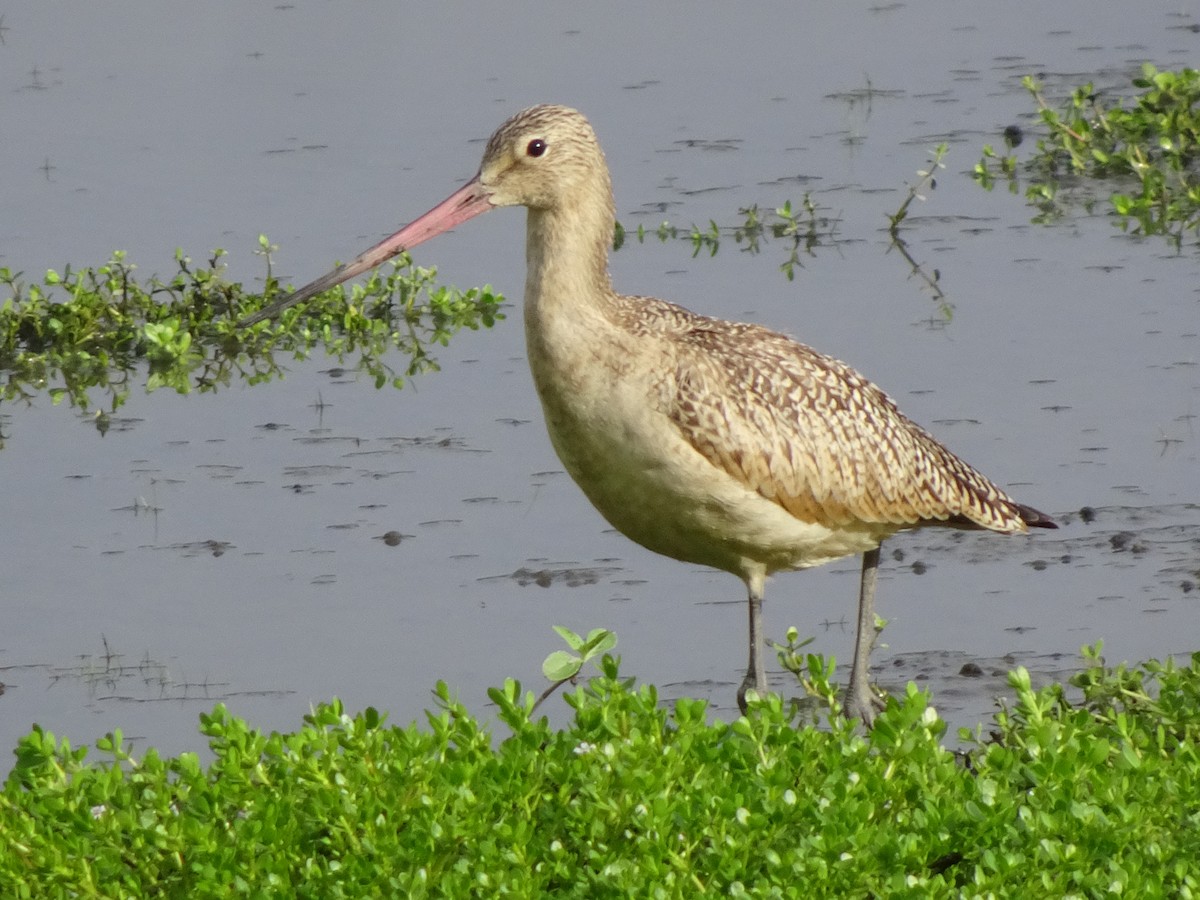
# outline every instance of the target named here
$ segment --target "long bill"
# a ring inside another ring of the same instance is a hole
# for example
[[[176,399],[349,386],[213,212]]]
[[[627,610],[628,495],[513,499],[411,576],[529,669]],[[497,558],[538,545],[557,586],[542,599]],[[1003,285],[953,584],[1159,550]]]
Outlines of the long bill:
[[[343,265],[240,321],[238,327],[245,327],[276,316],[285,309],[312,297],[381,264],[392,257],[493,208],[492,203],[477,174],[471,181],[433,208],[395,233],[364,252],[351,262]]]

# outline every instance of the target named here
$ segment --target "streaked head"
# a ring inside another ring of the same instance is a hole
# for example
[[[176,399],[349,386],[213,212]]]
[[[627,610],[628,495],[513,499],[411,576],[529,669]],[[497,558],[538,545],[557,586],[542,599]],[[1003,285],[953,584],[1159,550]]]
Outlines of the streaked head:
[[[541,105],[526,109],[507,120],[489,139],[481,165],[479,178],[493,206],[521,205],[533,209],[551,209],[568,201],[600,172],[607,172],[602,152],[589,122],[580,112],[565,106]]]

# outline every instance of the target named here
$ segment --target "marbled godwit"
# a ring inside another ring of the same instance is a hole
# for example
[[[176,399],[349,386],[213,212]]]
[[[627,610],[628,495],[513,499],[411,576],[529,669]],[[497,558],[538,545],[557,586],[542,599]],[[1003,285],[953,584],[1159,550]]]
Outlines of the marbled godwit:
[[[708,318],[656,298],[620,295],[612,290],[607,263],[615,216],[609,171],[589,121],[573,109],[542,104],[507,120],[488,141],[478,175],[439,205],[354,260],[244,320],[250,325],[376,266],[387,259],[496,206],[527,207],[527,276],[524,307],[528,359],[551,439],[564,467],[603,516],[622,533],[653,552],[737,574],[748,588],[750,665],[737,697],[743,705],[746,689],[766,690],[761,613],[765,579],[773,572],[811,567],[851,554],[863,554],[856,646],[847,709],[869,723],[880,700],[868,682],[868,663],[876,632],[873,598],[880,541],[903,529],[934,525],[1015,533],[1056,526],[1048,516],[1018,503],[901,413],[882,391],[846,365],[764,327]]]

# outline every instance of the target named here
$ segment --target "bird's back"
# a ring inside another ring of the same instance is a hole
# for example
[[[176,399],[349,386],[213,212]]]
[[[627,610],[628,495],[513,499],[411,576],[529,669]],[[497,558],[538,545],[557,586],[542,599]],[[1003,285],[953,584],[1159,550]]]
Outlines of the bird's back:
[[[838,527],[858,522],[901,528],[931,524],[984,528],[1001,532],[1020,532],[1046,518],[1018,503],[902,413],[884,392],[844,363],[767,328],[706,317],[654,298],[622,297],[616,307],[618,325],[659,345],[658,359],[670,359],[670,390],[658,394],[667,401],[660,411],[708,464],[802,520]]]

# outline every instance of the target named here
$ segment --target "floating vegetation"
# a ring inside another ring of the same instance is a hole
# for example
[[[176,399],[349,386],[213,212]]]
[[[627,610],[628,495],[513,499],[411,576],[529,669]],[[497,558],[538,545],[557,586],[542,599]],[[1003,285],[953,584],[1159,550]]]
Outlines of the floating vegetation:
[[[839,239],[837,233],[840,220],[816,204],[810,193],[806,193],[795,210],[790,199],[777,208],[765,210],[756,205],[737,210],[740,224],[722,226],[712,219],[705,228],[694,225],[684,229],[665,221],[652,230],[640,225],[631,233],[618,222],[615,230],[613,250],[621,250],[631,235],[641,244],[656,237],[662,243],[677,241],[691,244],[693,259],[705,253],[710,257],[716,256],[723,241],[732,241],[741,251],[755,255],[763,251],[765,244],[771,241],[781,242],[787,255],[779,268],[789,282],[794,280],[796,267],[802,267],[801,256],[815,257],[816,248],[833,246]],[[947,321],[952,317],[953,307],[939,284],[940,274],[936,269],[929,271],[913,257],[900,233],[913,201],[926,199],[923,192],[936,188],[936,172],[943,168],[948,146],[943,142],[931,152],[931,162],[928,167],[917,171],[917,180],[908,186],[901,204],[894,213],[884,213],[888,221],[889,251],[894,247],[910,265],[911,274],[920,280],[937,303],[942,316]]]
[[[259,241],[268,266],[265,291],[255,294],[224,278],[223,250],[215,250],[206,265],[197,265],[181,251],[176,252],[177,273],[166,282],[156,277],[142,283],[121,251],[101,267],[47,272],[40,284],[23,282],[21,273],[0,267],[0,281],[12,292],[0,305],[0,401],[31,401],[42,392],[81,410],[96,409],[98,425],[123,404],[144,370],[146,391],[169,388],[181,393],[214,391],[240,377],[253,385],[282,374],[277,354],[303,360],[318,347],[350,369],[366,374],[377,386],[402,386],[406,379],[438,367],[430,348],[445,344],[458,329],[489,327],[500,317],[503,298],[486,286],[465,291],[436,284],[436,269],[415,267],[406,254],[346,292],[339,286],[275,321],[240,329],[238,320],[268,303],[281,288],[270,272],[270,254],[276,249],[262,236]],[[400,350],[400,362],[384,361],[388,351]],[[105,396],[99,404],[92,402],[96,390]]]
[[[743,251],[752,254],[761,253],[764,244],[772,240],[781,241],[787,256],[779,268],[789,281],[794,280],[795,269],[802,266],[801,254],[813,256],[815,247],[830,245],[836,238],[838,219],[826,215],[824,210],[816,205],[807,192],[795,211],[790,200],[774,210],[764,210],[756,205],[739,209],[740,225],[722,226],[712,219],[705,228],[694,225],[684,229],[665,220],[655,229],[640,225],[631,233],[619,221],[616,225],[613,244],[614,250],[620,250],[631,236],[639,243],[655,238],[664,243],[679,241],[691,243],[693,259],[706,252],[709,257],[716,256],[723,240],[731,241]]]
[[[924,200],[925,196],[921,191],[936,189],[936,173],[944,167],[943,160],[948,151],[948,145],[942,142],[932,151],[930,166],[917,171],[917,180],[908,186],[907,194],[896,212],[888,215],[889,223],[888,233],[891,240],[889,250],[895,248],[910,266],[912,276],[921,280],[936,302],[945,321],[949,322],[953,313],[953,305],[946,296],[940,285],[940,272],[936,268],[929,270],[913,256],[900,232],[902,225],[908,217],[909,210],[914,200]]]
[[[1021,162],[1014,151],[1024,142],[1024,134],[1014,125],[1005,130],[1006,151],[1001,153],[988,144],[973,172],[977,183],[989,190],[1002,181],[1015,194],[1023,187],[1026,199],[1039,210],[1033,221],[1043,223],[1057,220],[1071,205],[1082,205],[1089,213],[1099,200],[1096,182],[1111,182],[1113,189],[1107,193],[1107,202],[1121,229],[1137,234],[1165,236],[1178,251],[1189,233],[1200,237],[1200,108],[1200,71],[1189,69],[1164,73],[1147,63],[1131,84],[1140,91],[1131,98],[1112,98],[1089,83],[1075,89],[1059,110],[1044,98],[1042,85],[1030,76],[1022,80],[1036,104],[1045,133],[1036,140],[1034,152]]]

